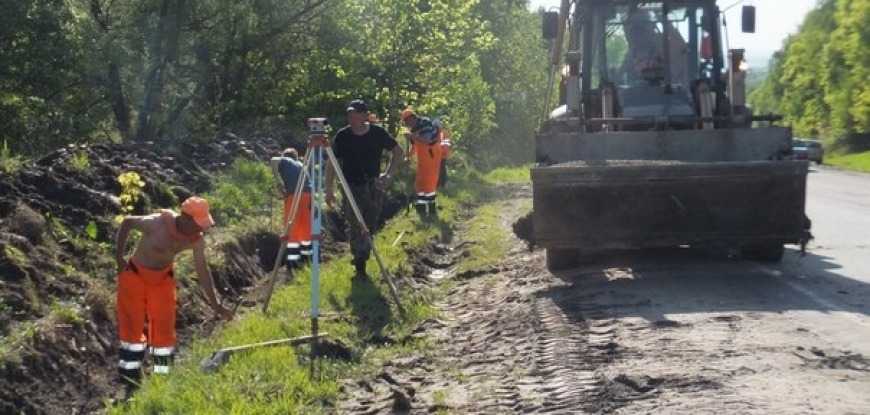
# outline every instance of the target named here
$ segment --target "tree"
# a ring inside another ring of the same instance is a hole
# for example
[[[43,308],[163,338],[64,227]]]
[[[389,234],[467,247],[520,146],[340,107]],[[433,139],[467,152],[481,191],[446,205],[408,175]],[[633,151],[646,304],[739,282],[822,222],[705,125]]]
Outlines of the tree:
[[[474,159],[488,165],[501,162],[531,160],[530,143],[543,103],[547,53],[540,37],[540,15],[527,10],[526,0],[469,1],[458,0],[30,0],[13,3],[0,18],[0,38],[5,44],[0,53],[0,119],[8,126],[2,133],[14,150],[36,154],[62,143],[100,140],[135,141],[188,137],[209,139],[218,130],[278,122],[285,128],[315,114],[344,118],[343,106],[350,98],[365,97],[394,133],[399,131],[398,112],[412,104],[422,113],[443,118],[458,148],[474,154]]]
[[[798,33],[787,39],[782,50],[775,55],[772,61],[768,78],[750,97],[750,103],[754,105],[757,112],[773,111],[782,113],[799,136],[818,136],[833,140],[836,144],[854,148],[870,146],[870,86],[867,81],[870,77],[870,52],[867,47],[870,37],[870,28],[866,23],[870,18],[870,0],[823,0],[805,19]]]
[[[33,153],[58,146],[98,128],[105,112],[101,97],[93,91],[94,78],[83,66],[85,58],[84,43],[77,31],[79,21],[62,0],[33,0],[6,3],[0,16],[0,122],[4,126],[0,132],[0,141],[8,142],[9,148],[16,152]]]
[[[496,126],[491,136],[481,141],[472,149],[474,154],[486,158],[489,165],[507,162],[531,162],[534,156],[532,144],[536,127],[541,120],[545,100],[548,65],[547,48],[545,42],[541,37],[541,16],[536,12],[529,12],[526,1],[506,0],[479,2],[476,12],[492,31],[494,39],[493,45],[481,54],[481,65],[485,80],[490,86],[494,104],[495,117],[493,121]],[[492,148],[499,148],[500,152],[493,152]]]

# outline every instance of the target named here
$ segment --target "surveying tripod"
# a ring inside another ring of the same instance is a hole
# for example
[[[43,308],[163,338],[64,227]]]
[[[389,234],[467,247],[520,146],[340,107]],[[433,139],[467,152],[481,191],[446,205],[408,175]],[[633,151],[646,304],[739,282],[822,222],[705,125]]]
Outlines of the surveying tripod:
[[[304,182],[309,179],[311,191],[312,210],[311,214],[312,228],[311,297],[311,312],[312,336],[316,337],[318,331],[320,276],[320,254],[323,231],[322,222],[325,200],[324,192],[325,186],[324,172],[325,162],[329,162],[339,181],[345,198],[349,204],[364,236],[368,238],[382,277],[387,284],[398,309],[404,315],[404,309],[400,301],[397,289],[377,250],[371,233],[365,222],[328,140],[325,129],[326,123],[325,119],[316,118],[308,120],[310,132],[302,169],[295,186],[289,218],[283,229],[283,235],[287,235],[294,223],[299,208]],[[286,250],[286,244],[282,243],[277,253],[266,291],[263,307],[263,312],[267,311],[284,254]]]

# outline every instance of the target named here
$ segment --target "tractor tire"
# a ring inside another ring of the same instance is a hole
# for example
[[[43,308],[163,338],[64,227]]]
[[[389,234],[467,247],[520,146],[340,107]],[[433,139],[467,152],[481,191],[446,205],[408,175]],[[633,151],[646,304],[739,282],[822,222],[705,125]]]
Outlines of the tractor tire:
[[[547,268],[551,271],[558,271],[572,268],[580,263],[577,250],[569,249],[547,248],[546,251],[546,262]]]
[[[742,254],[744,258],[763,262],[779,262],[782,260],[784,253],[784,247],[782,243],[769,243],[763,244],[749,246],[742,249]]]

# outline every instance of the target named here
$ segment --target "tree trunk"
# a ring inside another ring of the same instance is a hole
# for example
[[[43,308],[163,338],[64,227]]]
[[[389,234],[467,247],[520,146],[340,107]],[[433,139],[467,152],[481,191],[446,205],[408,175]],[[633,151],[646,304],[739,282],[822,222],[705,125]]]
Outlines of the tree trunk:
[[[144,91],[145,91],[139,115],[136,141],[144,141],[153,139],[157,130],[156,126],[155,117],[158,114],[163,96],[165,73],[177,55],[180,27],[182,26],[183,12],[185,5],[185,0],[163,0],[160,9],[160,17],[157,28],[153,33],[151,45],[151,63],[145,80]]]
[[[130,111],[123,90],[123,85],[120,76],[120,70],[119,66],[115,61],[109,64],[108,79],[108,87],[110,98],[118,129],[125,141],[130,138],[130,126],[131,128]]]
[[[107,74],[107,78],[103,86],[106,88],[115,118],[118,130],[121,134],[124,141],[127,141],[130,137],[131,120],[130,109],[124,93],[124,88],[120,74],[120,66],[117,60],[110,51],[111,47],[110,44],[103,46],[102,55],[109,63]],[[110,17],[99,1],[95,0],[91,0],[90,5],[90,10],[91,18],[96,22],[104,36],[110,39],[114,36],[110,32],[112,28],[110,24]]]

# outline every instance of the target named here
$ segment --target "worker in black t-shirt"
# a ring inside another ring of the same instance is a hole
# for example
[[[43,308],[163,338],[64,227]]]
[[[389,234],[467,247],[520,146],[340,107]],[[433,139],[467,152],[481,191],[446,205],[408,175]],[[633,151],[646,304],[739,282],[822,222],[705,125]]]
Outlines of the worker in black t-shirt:
[[[332,148],[357,204],[369,230],[373,232],[380,215],[382,195],[391,182],[398,164],[404,157],[403,151],[392,136],[382,127],[369,123],[369,112],[365,102],[357,99],[350,102],[346,110],[348,125],[338,131],[332,142]],[[371,251],[370,240],[362,231],[346,198],[342,204],[342,208],[351,225],[351,247],[356,276],[366,276],[365,266]],[[326,179],[326,202],[331,208],[334,204],[334,172],[328,167]],[[385,173],[381,173],[381,160],[385,151],[391,151],[391,158]]]

